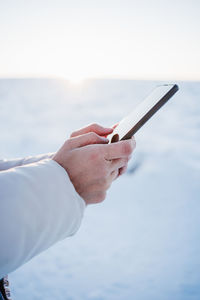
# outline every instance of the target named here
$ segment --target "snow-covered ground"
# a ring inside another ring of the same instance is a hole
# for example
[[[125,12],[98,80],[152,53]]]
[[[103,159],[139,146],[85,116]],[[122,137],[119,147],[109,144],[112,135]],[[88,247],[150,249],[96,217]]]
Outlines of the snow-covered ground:
[[[115,182],[108,193],[106,201],[99,205],[88,207],[80,230],[74,237],[64,240],[37,257],[10,275],[13,298],[29,300],[45,299],[96,300],[200,300],[200,82],[179,82],[180,90],[167,105],[136,134],[137,148],[130,163],[128,173]],[[1,139],[0,156],[9,158],[48,152],[57,150],[71,131],[91,122],[96,122],[106,125],[114,124],[123,117],[141,100],[151,91],[158,82],[145,81],[98,80],[85,82],[79,85],[73,85],[63,80],[27,79],[25,80],[0,80],[0,133]]]

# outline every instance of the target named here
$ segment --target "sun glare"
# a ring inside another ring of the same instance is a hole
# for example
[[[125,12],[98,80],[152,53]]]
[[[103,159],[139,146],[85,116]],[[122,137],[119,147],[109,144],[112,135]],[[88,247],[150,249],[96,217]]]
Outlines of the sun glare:
[[[74,77],[69,78],[69,81],[71,85],[78,85],[82,84],[85,79],[86,78],[76,76]]]

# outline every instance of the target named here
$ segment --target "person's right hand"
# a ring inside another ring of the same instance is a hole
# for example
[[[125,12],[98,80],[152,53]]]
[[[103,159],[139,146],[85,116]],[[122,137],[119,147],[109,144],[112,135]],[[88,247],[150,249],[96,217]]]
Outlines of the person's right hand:
[[[98,127],[98,130],[103,132],[97,134],[93,132],[83,133],[91,130],[88,126],[87,129],[82,129],[71,135],[74,136],[67,140],[58,152],[54,155],[53,159],[63,167],[67,172],[76,190],[83,199],[85,200],[86,204],[97,203],[101,202],[105,199],[107,190],[110,186],[113,180],[118,177],[120,168],[126,168],[129,158],[135,146],[135,140],[133,139],[118,142],[111,144],[107,144],[108,140],[101,136],[106,135],[104,127],[101,131]],[[110,128],[110,133],[113,131]]]

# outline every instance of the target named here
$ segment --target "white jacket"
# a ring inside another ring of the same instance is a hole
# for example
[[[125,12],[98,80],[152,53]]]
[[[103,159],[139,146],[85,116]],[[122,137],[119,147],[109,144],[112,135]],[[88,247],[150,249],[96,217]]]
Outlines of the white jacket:
[[[79,196],[69,178],[67,173],[61,166],[51,159],[52,154],[48,154],[24,159],[8,160],[0,160],[0,279],[55,243],[75,233],[79,229],[85,206],[84,200]]]

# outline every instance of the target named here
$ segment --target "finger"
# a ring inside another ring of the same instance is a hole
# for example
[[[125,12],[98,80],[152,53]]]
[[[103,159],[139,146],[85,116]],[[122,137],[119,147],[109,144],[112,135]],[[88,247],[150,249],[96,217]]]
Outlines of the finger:
[[[111,128],[115,129],[119,124],[120,123],[117,123],[111,126],[113,127]]]
[[[125,164],[126,166],[128,162],[128,158],[123,158],[121,159],[115,159],[111,161],[110,166],[111,171],[117,170],[125,166]]]
[[[100,136],[93,132],[91,132],[75,137],[71,138],[68,140],[67,141],[68,144],[70,149],[78,148],[81,147],[92,144],[106,144],[108,143],[108,139]]]
[[[106,148],[105,159],[110,160],[120,158],[124,158],[130,156],[132,152],[135,148],[136,147],[136,143],[134,138],[130,138],[132,139],[120,141],[115,143],[112,143],[106,146]]]
[[[86,133],[93,132],[101,136],[106,136],[111,133],[113,132],[113,128],[109,128],[103,127],[97,124],[91,124],[87,126],[76,131],[71,134],[71,137],[73,137],[81,135]]]

